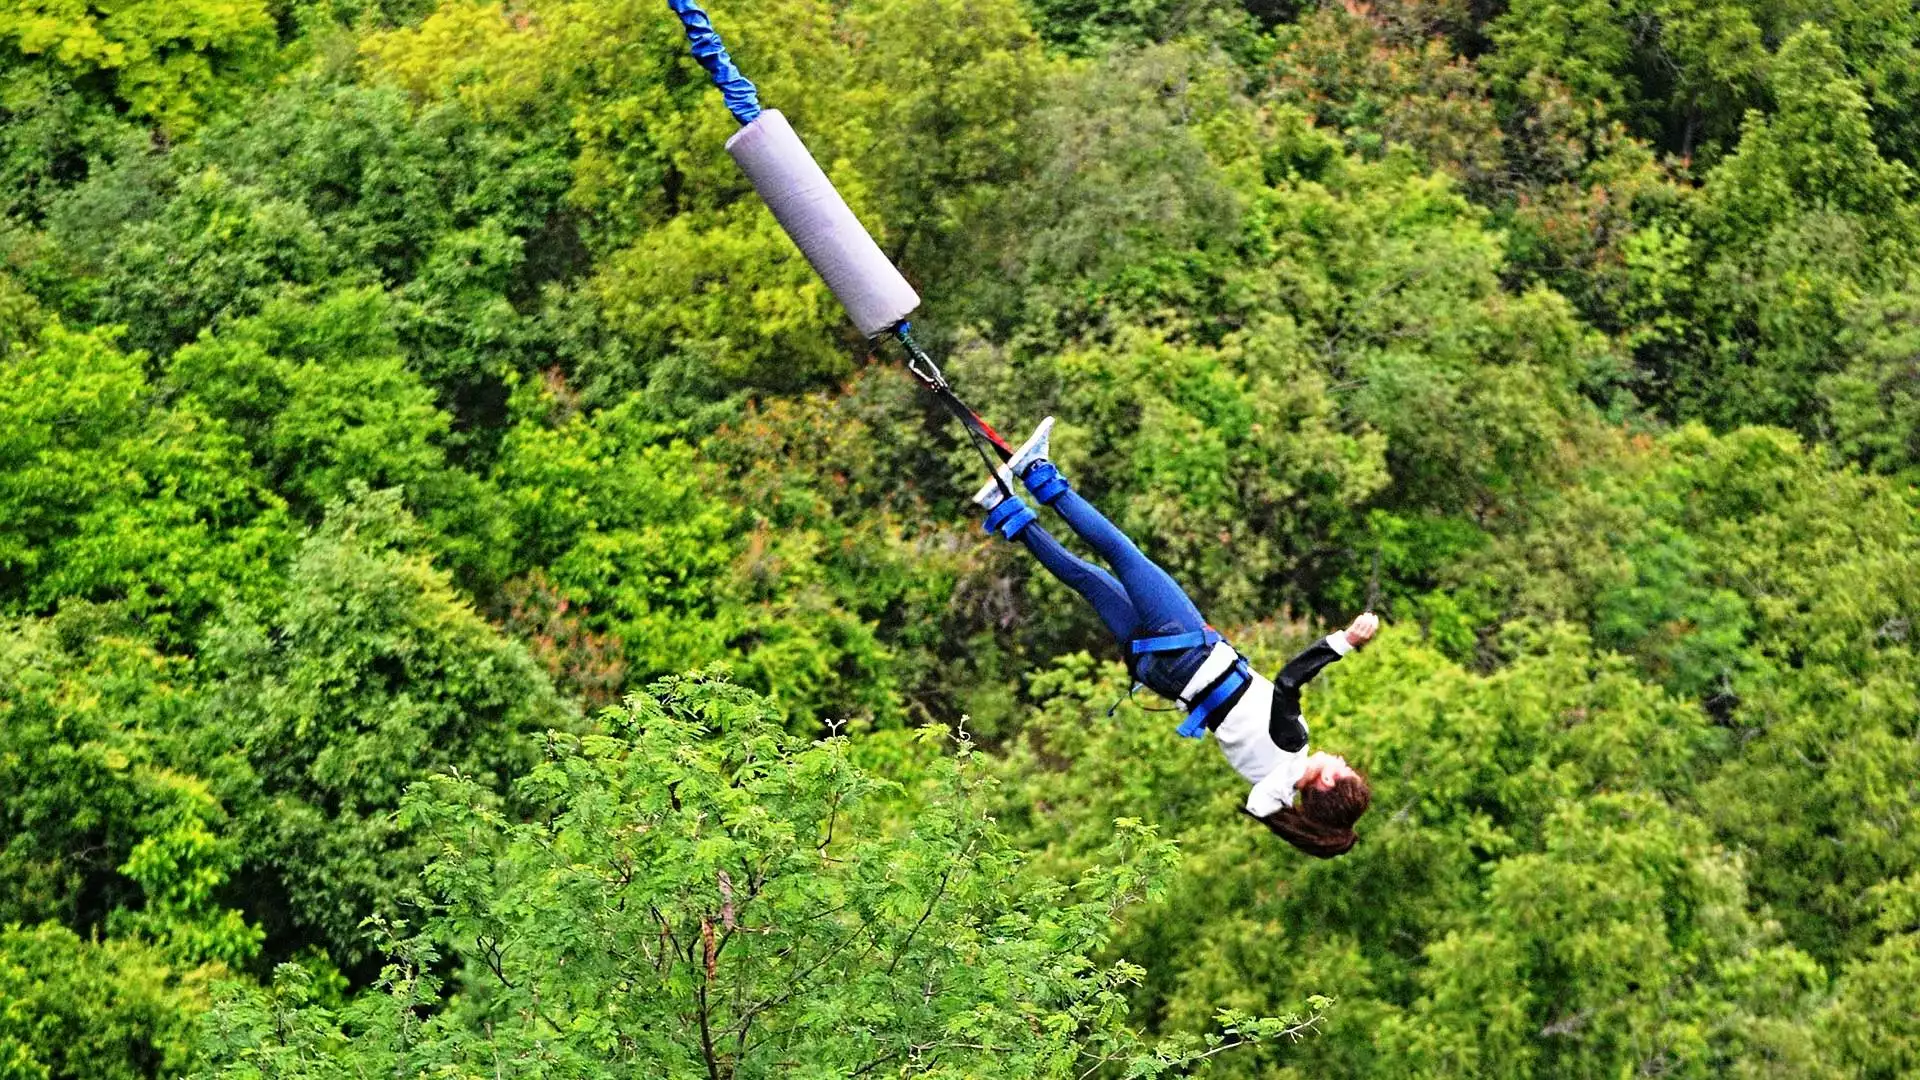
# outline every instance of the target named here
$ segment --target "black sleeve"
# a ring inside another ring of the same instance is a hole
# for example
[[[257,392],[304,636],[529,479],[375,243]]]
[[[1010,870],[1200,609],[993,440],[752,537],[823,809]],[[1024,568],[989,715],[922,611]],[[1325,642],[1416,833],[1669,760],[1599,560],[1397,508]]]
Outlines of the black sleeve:
[[[1306,746],[1309,737],[1301,715],[1300,688],[1328,665],[1342,656],[1323,638],[1289,662],[1274,680],[1275,687],[1270,724],[1270,737],[1282,750],[1290,753],[1299,751]]]

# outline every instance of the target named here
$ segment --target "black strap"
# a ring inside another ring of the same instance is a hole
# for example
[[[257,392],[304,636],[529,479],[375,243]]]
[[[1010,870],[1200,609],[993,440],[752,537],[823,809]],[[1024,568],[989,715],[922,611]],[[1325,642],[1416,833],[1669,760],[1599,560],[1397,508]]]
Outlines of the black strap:
[[[1113,717],[1121,705],[1134,700],[1138,690],[1145,688],[1145,684],[1132,680],[1129,691],[1121,697],[1116,699],[1107,712],[1107,718]],[[1157,707],[1141,705],[1139,707],[1143,712],[1152,713],[1183,711],[1178,705],[1164,706]],[[1131,666],[1129,672],[1131,677]]]
[[[1009,498],[1016,495],[1000,476],[1000,466],[1012,458],[1013,450],[1006,440],[959,397],[938,366],[912,336],[910,322],[903,321],[894,328],[894,333],[908,353],[907,369],[934,393],[936,397],[959,422],[996,483]],[[1001,461],[993,460],[996,452]]]

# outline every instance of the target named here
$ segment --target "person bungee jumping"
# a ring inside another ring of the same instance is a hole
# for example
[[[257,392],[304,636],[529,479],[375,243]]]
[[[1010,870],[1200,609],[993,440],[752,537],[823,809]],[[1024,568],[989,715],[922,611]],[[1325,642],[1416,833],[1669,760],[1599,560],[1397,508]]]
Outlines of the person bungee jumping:
[[[1024,543],[1050,572],[1085,597],[1127,652],[1137,682],[1178,702],[1189,713],[1180,733],[1197,738],[1213,730],[1230,763],[1253,785],[1245,809],[1303,851],[1325,858],[1346,852],[1356,840],[1352,826],[1370,803],[1367,781],[1336,755],[1307,753],[1307,731],[1300,714],[1299,689],[1323,667],[1371,639],[1378,623],[1370,612],[1288,663],[1275,683],[1260,675],[1206,623],[1180,587],[1071,487],[1046,458],[1052,417],[1016,452],[957,393],[914,336],[909,319],[921,298],[866,231],[779,110],[761,108],[756,87],[735,64],[698,0],[668,0],[686,31],[690,47],[741,126],[725,146],[780,224],[866,336],[895,335],[908,355],[907,368],[951,411],[991,469],[995,453],[1007,460],[975,500],[987,509],[987,530]],[[1037,514],[1012,493],[1016,477],[1041,504],[1051,506],[1114,568],[1111,574],[1070,554],[1037,523]]]
[[[1085,598],[1124,650],[1135,682],[1178,703],[1188,714],[1179,734],[1197,738],[1212,730],[1229,763],[1252,785],[1243,809],[1303,852],[1326,859],[1343,854],[1357,842],[1353,826],[1371,802],[1367,779],[1335,754],[1307,752],[1308,733],[1300,707],[1300,688],[1326,666],[1372,640],[1379,622],[1370,611],[1357,617],[1349,628],[1324,638],[1291,660],[1272,681],[1260,674],[1209,625],[1179,585],[1065,480],[1048,457],[1053,417],[1047,417],[973,500],[987,511],[986,530],[1022,543],[1052,575]],[[1053,509],[1113,569],[1111,573],[1072,554],[1039,524],[1037,513],[1012,492],[1016,479],[1036,501]]]

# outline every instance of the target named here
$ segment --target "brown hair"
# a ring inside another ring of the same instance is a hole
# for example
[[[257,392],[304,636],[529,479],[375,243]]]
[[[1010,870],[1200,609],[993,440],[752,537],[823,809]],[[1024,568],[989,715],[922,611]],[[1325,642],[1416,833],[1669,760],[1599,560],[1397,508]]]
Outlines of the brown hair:
[[[1330,790],[1310,785],[1296,792],[1293,805],[1260,819],[1276,834],[1307,854],[1321,858],[1331,858],[1349,851],[1358,839],[1352,827],[1370,806],[1371,792],[1365,777],[1357,774],[1339,779]]]

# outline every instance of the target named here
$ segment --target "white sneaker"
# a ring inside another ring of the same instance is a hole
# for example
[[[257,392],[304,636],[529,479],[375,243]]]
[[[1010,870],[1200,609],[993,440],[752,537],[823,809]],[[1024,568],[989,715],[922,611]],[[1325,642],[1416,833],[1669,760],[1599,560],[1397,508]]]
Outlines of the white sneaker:
[[[1032,434],[1016,451],[1011,459],[997,470],[998,481],[990,480],[973,496],[972,501],[987,510],[992,510],[1006,497],[1008,490],[1019,491],[1019,478],[1032,464],[1049,456],[1050,436],[1055,420],[1049,415],[1039,423]]]

